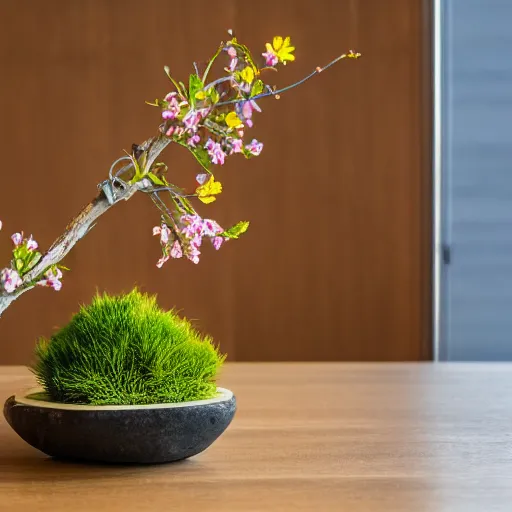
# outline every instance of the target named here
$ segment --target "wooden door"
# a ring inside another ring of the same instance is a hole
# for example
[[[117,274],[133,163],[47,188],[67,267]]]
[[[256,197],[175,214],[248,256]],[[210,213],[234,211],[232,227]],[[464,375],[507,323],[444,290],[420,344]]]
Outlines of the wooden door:
[[[0,0],[0,55],[1,59],[0,130],[4,158],[1,173],[0,219],[5,222],[0,238],[0,253],[7,264],[10,233],[23,229],[47,247],[79,209],[94,196],[112,161],[122,155],[122,150],[153,135],[160,119],[157,111],[143,104],[170,90],[162,66],[171,65],[174,74],[186,78],[193,62],[209,56],[231,27],[249,47],[258,49],[275,34],[292,36],[298,60],[275,76],[279,85],[290,83],[350,48],[364,53],[362,60],[341,63],[278,100],[262,102],[264,112],[256,117],[254,135],[266,144],[261,156],[248,162],[233,158],[218,174],[226,189],[216,204],[203,210],[225,224],[245,218],[252,222],[248,235],[217,252],[206,251],[199,266],[179,260],[158,271],[159,246],[150,234],[159,217],[148,198],[141,196],[115,207],[72,252],[64,263],[71,268],[59,293],[41,288],[26,294],[6,312],[0,321],[0,363],[28,363],[35,339],[64,324],[80,302],[87,302],[95,290],[126,291],[136,284],[148,292],[157,293],[163,306],[177,308],[216,338],[232,360],[414,360],[430,358],[430,48],[429,2],[422,0],[364,0],[196,1],[183,8],[167,0],[46,0]],[[171,171],[190,181],[198,170],[187,153],[174,146],[164,154]]]

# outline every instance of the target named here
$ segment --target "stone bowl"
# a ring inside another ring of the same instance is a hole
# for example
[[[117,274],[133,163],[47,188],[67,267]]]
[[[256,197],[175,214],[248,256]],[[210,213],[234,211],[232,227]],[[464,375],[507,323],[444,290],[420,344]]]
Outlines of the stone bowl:
[[[89,461],[113,463],[134,463],[147,464],[177,461],[196,455],[210,446],[227,428],[234,416],[236,409],[236,400],[232,392],[223,388],[217,388],[218,396],[212,399],[179,403],[129,406],[93,406],[69,404],[45,401],[34,397],[43,390],[35,389],[10,397],[4,404],[4,415],[10,425],[21,438],[34,447],[52,457]]]

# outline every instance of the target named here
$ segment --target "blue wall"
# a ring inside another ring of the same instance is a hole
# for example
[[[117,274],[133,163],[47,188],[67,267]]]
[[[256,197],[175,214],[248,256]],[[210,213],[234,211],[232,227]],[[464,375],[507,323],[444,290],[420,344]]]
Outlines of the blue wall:
[[[442,155],[444,240],[451,246],[452,260],[443,269],[442,327],[440,353],[441,359],[458,360],[512,360],[512,0],[442,0]]]

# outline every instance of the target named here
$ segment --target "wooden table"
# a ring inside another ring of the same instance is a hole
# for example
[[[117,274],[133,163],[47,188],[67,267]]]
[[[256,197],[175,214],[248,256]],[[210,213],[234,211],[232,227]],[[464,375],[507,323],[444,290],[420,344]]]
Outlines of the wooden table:
[[[27,445],[11,431],[4,419],[0,420],[0,511],[138,511],[242,512],[249,511],[292,511],[487,512],[512,510],[512,365],[354,364],[239,364],[228,364],[220,383],[236,392],[239,410],[231,427],[210,449],[195,458],[179,463],[148,467],[87,465],[51,460]],[[5,398],[11,393],[34,383],[28,372],[22,368],[4,367],[0,369],[0,397]]]

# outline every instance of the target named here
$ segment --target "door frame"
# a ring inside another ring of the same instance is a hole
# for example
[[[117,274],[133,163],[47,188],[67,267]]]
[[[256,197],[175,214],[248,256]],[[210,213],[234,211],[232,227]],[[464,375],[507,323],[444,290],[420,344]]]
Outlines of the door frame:
[[[433,261],[432,276],[432,329],[433,361],[439,361],[446,348],[443,343],[444,335],[442,325],[442,310],[444,290],[443,281],[443,251],[445,236],[443,222],[443,212],[442,155],[442,79],[443,75],[442,42],[443,21],[442,16],[442,0],[433,0],[432,11],[432,46],[433,56],[432,60],[433,74],[432,87],[433,127],[432,134],[433,140],[432,163],[432,198],[433,212],[432,219],[433,223],[432,232]]]

